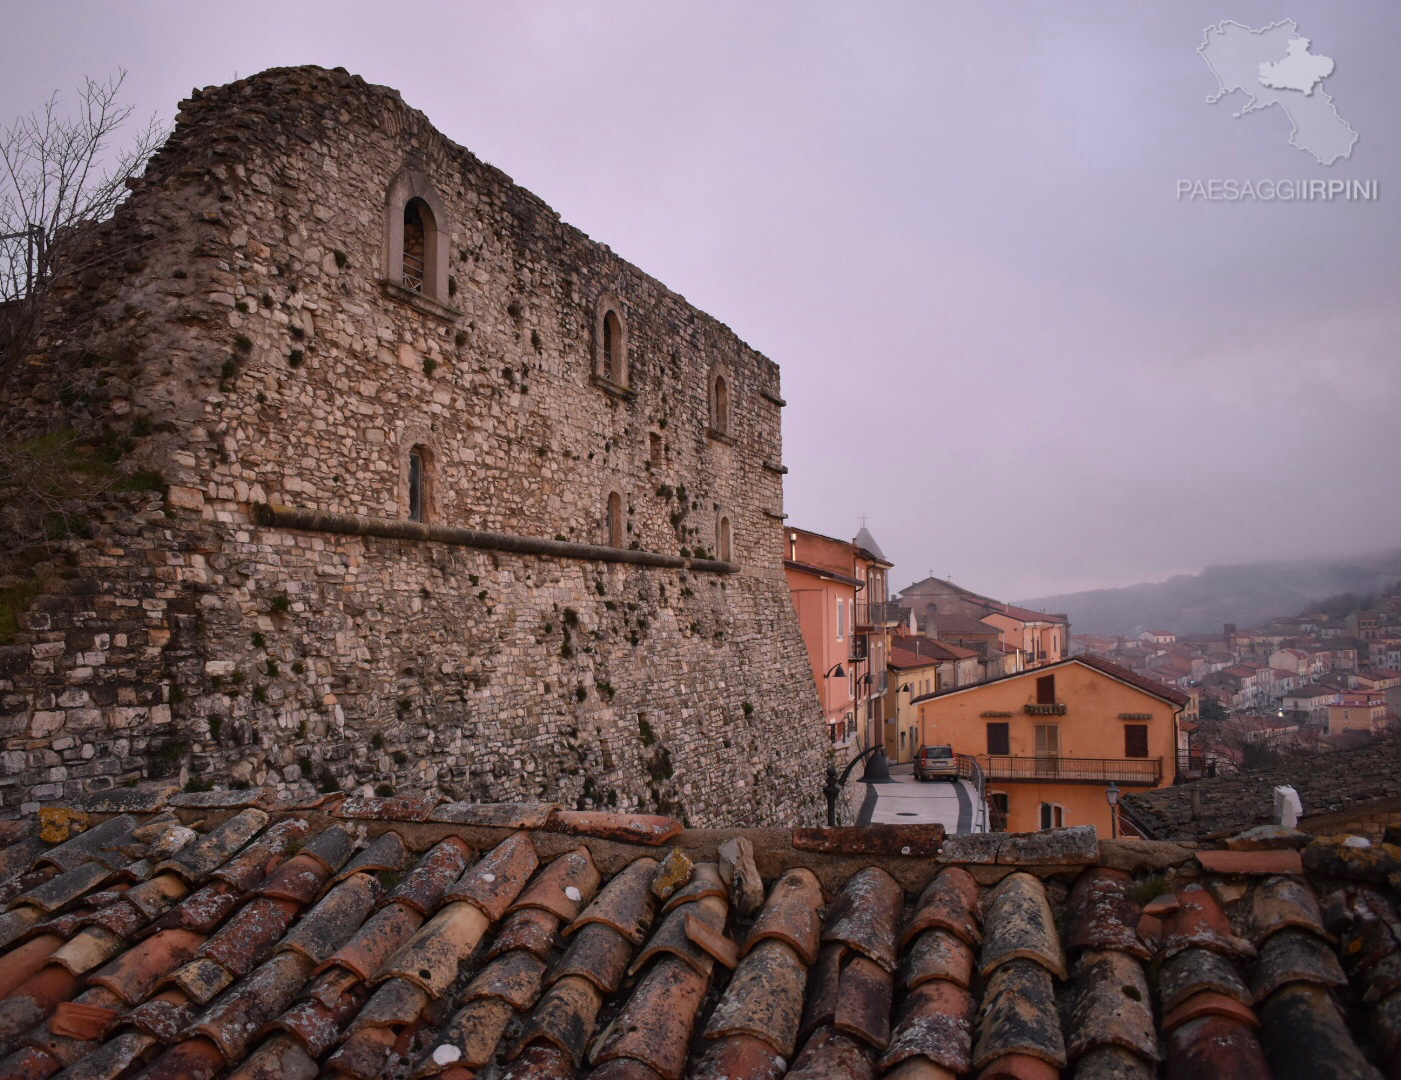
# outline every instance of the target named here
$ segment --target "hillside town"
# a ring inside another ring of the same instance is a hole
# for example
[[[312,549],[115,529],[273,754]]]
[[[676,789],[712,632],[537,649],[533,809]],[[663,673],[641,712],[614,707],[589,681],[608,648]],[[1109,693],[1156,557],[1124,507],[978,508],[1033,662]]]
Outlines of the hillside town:
[[[789,526],[785,569],[831,742],[842,762],[867,753],[883,757],[884,766],[912,766],[926,747],[949,747],[985,808],[989,829],[1021,831],[1091,823],[1103,834],[1133,833],[1136,826],[1117,810],[1118,791],[1139,792],[1281,764],[1288,755],[1362,746],[1395,728],[1401,700],[1401,589],[1344,615],[1311,614],[1277,619],[1258,631],[1227,625],[1221,634],[1180,635],[1152,628],[1131,639],[1072,633],[1066,616],[1008,604],[930,575],[895,593],[888,584],[895,569],[865,524],[849,542]]]

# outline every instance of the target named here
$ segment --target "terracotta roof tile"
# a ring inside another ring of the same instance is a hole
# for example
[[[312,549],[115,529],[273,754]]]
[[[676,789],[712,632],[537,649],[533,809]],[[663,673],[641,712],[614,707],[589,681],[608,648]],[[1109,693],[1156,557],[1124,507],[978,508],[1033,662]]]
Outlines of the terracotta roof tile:
[[[839,942],[871,959],[886,971],[892,973],[897,969],[896,938],[904,907],[903,892],[891,876],[879,868],[868,867],[852,875],[835,898],[828,912],[821,936],[822,943]]]
[[[960,1075],[971,1070],[973,1000],[966,990],[951,983],[940,980],[921,984],[906,1000],[902,1017],[880,1062],[882,1069],[888,1069],[912,1058],[920,1057]]]
[[[1058,1068],[1066,1065],[1066,1053],[1053,993],[1051,973],[1041,964],[1031,959],[1011,958],[996,967],[988,981],[978,1025],[978,1035],[973,1054],[975,1067],[980,1069],[1004,1055],[1022,1054],[1042,1060]]]
[[[1163,1032],[1171,1032],[1180,1025],[1204,1016],[1219,1016],[1234,1019],[1253,1028],[1259,1027],[1259,1022],[1253,1011],[1236,997],[1209,990],[1205,990],[1189,996],[1164,1015],[1161,1024]]]
[[[640,944],[645,938],[654,918],[654,900],[650,887],[652,876],[657,868],[656,861],[646,856],[632,862],[612,878],[598,895],[564,931],[566,935],[573,934],[584,926],[594,923],[610,926],[636,944]]]
[[[1198,1080],[1202,1077],[1230,1077],[1234,1080],[1269,1080],[1271,1073],[1253,1028],[1237,1019],[1213,1014],[1193,1019],[1174,1028],[1168,1033],[1165,1077],[1169,1080]]]
[[[1165,922],[1163,949],[1168,957],[1185,949],[1198,947],[1210,949],[1235,958],[1251,958],[1256,951],[1250,943],[1236,936],[1225,913],[1210,892],[1201,884],[1192,884],[1177,892],[1180,906]]]
[[[1273,995],[1260,1009],[1269,1062],[1275,1076],[1283,1080],[1382,1080],[1382,1073],[1365,1058],[1352,1036],[1335,1002],[1325,989],[1314,985],[1292,984]]]
[[[555,858],[531,880],[509,910],[515,911],[527,908],[536,908],[553,914],[566,923],[572,921],[593,898],[601,881],[601,877],[587,848],[581,847]]]
[[[402,902],[393,902],[377,911],[364,922],[352,937],[321,964],[318,972],[337,966],[347,969],[362,979],[368,980],[394,951],[400,948],[423,924],[423,915]]]
[[[1280,988],[1291,983],[1306,983],[1328,987],[1342,987],[1347,985],[1347,979],[1336,956],[1324,941],[1313,933],[1296,929],[1287,929],[1269,937],[1261,947],[1253,970],[1252,989],[1256,1003],[1263,1001]]]
[[[324,810],[298,818],[256,793],[232,817],[197,805],[117,823],[67,818],[59,859],[40,860],[33,828],[0,828],[0,869],[10,867],[10,946],[0,951],[0,1077],[120,1080],[218,1074],[244,1080],[326,1077],[558,1080],[585,1072],[598,1080],[717,1080],[721,1076],[948,1080],[961,1075],[1051,1077],[1064,1065],[1088,1080],[1149,1080],[1161,1047],[1164,1075],[1360,1075],[1401,1062],[1401,922],[1386,895],[1390,849],[1317,839],[1304,848],[1303,874],[1202,876],[1188,850],[1140,841],[1100,845],[1069,829],[1028,836],[948,837],[939,857],[807,851],[787,832],[688,831],[678,838],[665,884],[639,845],[550,829],[531,836],[502,828],[544,819],[555,808],[453,809],[454,821],[401,821],[390,831],[328,823]],[[749,840],[769,891],[753,923],[733,909],[713,859],[722,845],[744,850]],[[1177,890],[1145,916],[1137,904],[1160,872]],[[1146,963],[1159,964],[1157,1025],[1147,999]],[[947,864],[981,846],[987,857],[964,868]],[[412,866],[386,896],[376,879]],[[466,837],[484,850],[473,866]]]
[[[732,977],[705,1030],[706,1038],[746,1035],[762,1039],[773,1053],[790,1060],[796,1051],[803,1007],[807,965],[791,947],[781,941],[769,940],[750,950]]]
[[[851,954],[845,957],[840,972],[832,1025],[837,1031],[866,1043],[876,1050],[883,1050],[889,1043],[894,989],[892,973],[863,955]]]
[[[562,921],[558,916],[539,908],[523,908],[508,915],[495,937],[484,959],[491,960],[517,949],[522,949],[543,960],[549,957]]]
[[[1148,983],[1138,959],[1124,951],[1086,949],[1076,963],[1074,1004],[1069,1027],[1067,1053],[1073,1060],[1097,1047],[1112,1045],[1131,1051],[1145,1060],[1156,1062],[1159,1056]]]
[[[528,834],[519,831],[493,849],[477,863],[467,869],[459,880],[450,887],[444,898],[447,902],[464,902],[474,905],[492,922],[500,919],[520,894],[523,887],[539,865],[539,859]]]
[[[267,814],[255,808],[249,808],[241,811],[155,867],[157,873],[168,870],[178,874],[191,884],[198,884],[258,833],[269,820]]]
[[[583,1063],[603,997],[592,981],[576,976],[568,976],[552,984],[526,1022],[519,1040],[517,1053],[523,1052],[534,1044],[545,1043],[564,1054],[573,1069]]]
[[[1132,878],[1127,873],[1106,868],[1096,868],[1086,871],[1078,877],[1070,895],[1067,914],[1069,929],[1066,942],[1069,949],[1113,949],[1128,953],[1144,961],[1152,959],[1152,951],[1141,939],[1138,932],[1140,913],[1138,906],[1131,897]]]
[[[905,954],[902,970],[903,985],[911,990],[932,979],[947,980],[963,988],[970,987],[974,958],[973,948],[960,938],[941,929],[929,929],[920,934]]]
[[[489,1065],[494,1058],[497,1046],[515,1012],[511,1004],[498,998],[479,998],[470,1001],[454,1015],[450,1022],[432,1041],[434,1045],[421,1058],[410,1075],[415,1078],[438,1075],[455,1066],[474,1069]]]
[[[781,941],[795,950],[805,966],[812,964],[817,956],[821,929],[822,889],[816,877],[807,869],[795,868],[784,873],[773,885],[763,907],[750,930],[744,947],[746,953],[765,941],[772,940]]]
[[[1004,964],[1020,959],[1033,960],[1062,980],[1067,975],[1066,962],[1045,891],[1040,880],[1029,874],[1019,872],[1010,875],[991,890],[984,919],[986,934],[980,958],[979,971],[985,977]]]
[[[663,845],[681,832],[682,824],[673,818],[653,815],[633,815],[608,812],[558,810],[551,814],[547,827],[551,830],[576,835],[589,836],[654,846]]]
[[[1207,991],[1226,995],[1244,1004],[1249,1004],[1254,1000],[1230,960],[1221,954],[1204,948],[1188,948],[1168,958],[1162,967],[1159,984],[1161,1010],[1165,1014],[1171,1012],[1190,997]]]
[[[392,830],[383,833],[354,855],[332,878],[332,883],[337,883],[357,873],[399,872],[408,860],[408,853],[400,834]]]
[[[390,891],[386,901],[402,903],[426,917],[436,909],[448,887],[464,872],[470,849],[463,840],[450,835],[438,843],[420,860],[400,883]]]
[[[278,951],[290,950],[302,954],[314,967],[327,959],[359,928],[371,911],[381,891],[377,882],[367,875],[358,873],[331,888],[315,906],[303,916],[277,946]]]
[[[914,913],[901,936],[901,945],[906,945],[917,936],[934,927],[948,931],[970,945],[976,946],[983,941],[977,917],[978,889],[975,881],[967,871],[959,867],[946,867],[936,874],[914,905]]]
[[[629,967],[629,974],[636,975],[654,959],[663,955],[670,955],[684,962],[708,978],[713,967],[714,959],[711,954],[695,942],[687,930],[687,920],[698,919],[710,924],[713,930],[721,933],[726,919],[727,903],[720,897],[706,896],[676,908],[664,918]]]
[[[145,998],[163,978],[191,958],[206,938],[202,935],[191,931],[175,929],[160,931],[111,960],[108,964],[88,976],[88,984],[105,987],[129,1005],[135,1005]]]
[[[786,1076],[787,1080],[870,1080],[875,1076],[873,1053],[865,1044],[841,1034],[828,1027],[824,1027],[809,1038]]]
[[[591,982],[602,995],[612,994],[621,985],[634,951],[634,944],[610,926],[600,923],[585,925],[571,938],[564,954],[549,972],[548,981],[552,983],[565,977],[578,977]]]
[[[702,1057],[692,1068],[689,1074],[692,1080],[735,1080],[742,1077],[746,1080],[779,1080],[785,1073],[789,1059],[777,1053],[768,1041],[750,1035],[738,1034],[721,1037],[711,1044]]]
[[[1210,850],[1197,852],[1197,861],[1209,872],[1232,874],[1302,874],[1304,869],[1300,852],[1289,850],[1235,851]]]
[[[708,977],[689,964],[670,956],[661,956],[639,983],[613,1022],[600,1036],[589,1058],[596,1065],[616,1059],[633,1059],[651,1068],[667,1080],[682,1080],[697,1015],[708,984]]]

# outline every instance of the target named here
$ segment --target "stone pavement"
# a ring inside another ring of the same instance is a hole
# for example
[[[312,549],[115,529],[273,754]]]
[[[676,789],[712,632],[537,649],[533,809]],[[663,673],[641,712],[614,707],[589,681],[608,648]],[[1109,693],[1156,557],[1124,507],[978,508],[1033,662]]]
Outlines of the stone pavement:
[[[858,817],[858,824],[886,823],[900,824],[940,823],[948,833],[966,833],[972,831],[976,793],[967,781],[950,782],[946,781],[919,782],[914,778],[912,765],[892,765],[890,781],[867,783],[867,793]]]

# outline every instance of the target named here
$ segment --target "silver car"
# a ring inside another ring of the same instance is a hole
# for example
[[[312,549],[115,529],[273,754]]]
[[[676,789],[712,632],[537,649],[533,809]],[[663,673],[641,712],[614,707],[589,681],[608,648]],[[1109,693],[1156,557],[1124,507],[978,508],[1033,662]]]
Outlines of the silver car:
[[[922,781],[938,779],[956,781],[958,777],[958,768],[957,759],[952,747],[948,745],[920,746],[914,762],[914,775],[917,780]]]

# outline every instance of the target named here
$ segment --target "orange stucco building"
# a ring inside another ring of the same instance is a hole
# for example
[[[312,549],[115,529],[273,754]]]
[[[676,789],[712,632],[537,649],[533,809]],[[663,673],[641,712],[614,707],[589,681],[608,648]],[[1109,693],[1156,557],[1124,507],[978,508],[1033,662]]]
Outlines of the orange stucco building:
[[[989,804],[995,824],[1009,831],[1092,824],[1106,838],[1112,835],[1109,785],[1125,791],[1172,785],[1175,779],[1179,716],[1188,702],[1188,695],[1094,656],[1081,656],[965,688],[947,690],[916,699],[920,743],[953,745],[955,752],[976,759],[985,773]]]
[[[887,596],[887,572],[891,567],[864,526],[851,543],[793,527],[788,529],[785,573],[833,745],[841,751],[870,746],[884,737],[884,707],[889,678],[887,663],[890,632],[898,621],[898,611]]]

